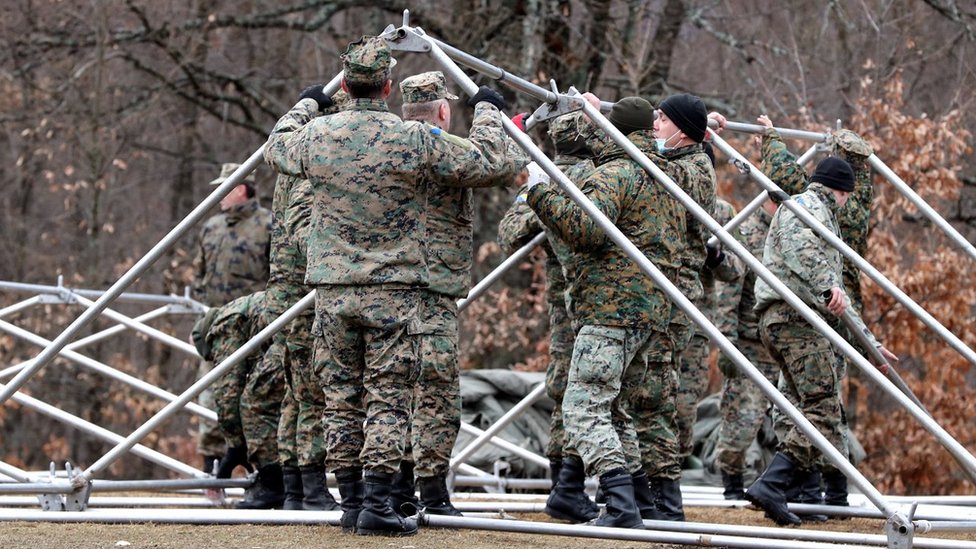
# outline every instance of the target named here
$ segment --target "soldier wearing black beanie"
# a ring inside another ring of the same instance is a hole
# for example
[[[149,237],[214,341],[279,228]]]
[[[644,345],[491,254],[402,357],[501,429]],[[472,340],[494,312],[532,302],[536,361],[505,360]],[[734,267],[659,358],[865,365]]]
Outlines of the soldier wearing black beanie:
[[[820,183],[830,188],[846,192],[853,192],[855,183],[855,179],[853,170],[847,162],[837,157],[828,157],[819,162],[810,180],[812,183]]]
[[[689,138],[696,142],[703,142],[706,133],[708,118],[707,110],[704,103],[699,97],[684,93],[669,96],[661,102],[659,109]]]

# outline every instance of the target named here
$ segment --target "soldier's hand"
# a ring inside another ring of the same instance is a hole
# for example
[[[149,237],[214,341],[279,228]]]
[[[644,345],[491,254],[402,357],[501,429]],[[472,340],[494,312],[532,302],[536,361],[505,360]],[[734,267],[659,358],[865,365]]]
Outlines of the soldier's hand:
[[[719,354],[718,367],[720,371],[726,379],[736,379],[741,375],[735,364],[727,357],[723,354]]]
[[[757,122],[761,125],[768,129],[773,128],[773,123],[765,113],[757,117]],[[761,133],[757,133],[754,137],[754,140],[758,146],[762,146],[762,140],[765,132]]]
[[[898,356],[894,354],[883,346],[878,347],[878,349],[883,356],[890,362],[899,362]]]
[[[521,112],[511,117],[511,121],[515,124],[517,128],[523,132],[527,131],[526,130],[525,125],[525,120],[532,114],[528,112]]]
[[[479,89],[477,93],[468,100],[469,106],[474,107],[480,102],[487,102],[502,110],[506,109],[506,104],[505,100],[501,94],[487,86],[482,85]]]
[[[720,242],[713,243],[709,242],[706,245],[706,253],[705,266],[710,269],[713,269],[722,263],[725,257],[722,247]]]
[[[727,124],[727,120],[725,116],[713,111],[707,115],[708,121],[714,121],[717,126],[714,130],[716,134],[721,134],[724,130]]]
[[[324,85],[314,85],[306,88],[301,92],[299,100],[308,98],[316,101],[320,112],[324,111],[334,105],[333,99],[324,92]]]
[[[827,307],[830,312],[836,316],[841,316],[847,308],[847,301],[843,290],[839,287],[833,287],[830,291],[830,298],[827,304]]]

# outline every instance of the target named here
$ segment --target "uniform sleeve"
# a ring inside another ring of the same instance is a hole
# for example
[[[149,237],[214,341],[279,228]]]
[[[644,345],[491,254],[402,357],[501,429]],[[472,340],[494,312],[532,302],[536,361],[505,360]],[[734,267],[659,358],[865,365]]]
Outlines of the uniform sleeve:
[[[773,130],[763,138],[762,147],[762,164],[761,169],[766,176],[788,194],[793,195],[805,192],[807,185],[807,177],[806,170],[798,164],[796,156],[788,150],[779,133]]]
[[[526,163],[525,158],[517,153],[518,147],[513,146],[510,139],[503,130],[500,112],[492,105],[482,102],[475,108],[475,116],[468,139],[459,138],[434,127],[419,125],[417,131],[429,132],[424,138],[429,147],[430,175],[432,183],[453,187],[485,187],[505,185],[511,182]]]
[[[306,141],[308,137],[307,132],[300,131],[309,121],[313,119],[318,109],[317,103],[311,99],[304,99],[300,101],[279,120],[273,129],[265,145],[264,157],[269,166],[278,173],[306,179],[302,159],[304,152],[307,148]]]
[[[311,223],[310,219],[313,194],[311,184],[306,180],[300,180],[292,188],[285,211],[284,220],[286,235],[303,256],[307,256],[307,242]]]
[[[553,231],[575,251],[584,251],[596,249],[606,244],[608,237],[605,231],[578,205],[570,198],[559,191],[557,186],[550,184],[534,186],[527,195],[527,202],[545,226]],[[608,164],[596,170],[580,184],[580,189],[611,222],[616,223],[621,209],[621,201],[618,193],[622,185],[614,169]]]
[[[526,191],[520,190],[517,199],[505,214],[499,223],[498,232],[498,242],[505,254],[512,254],[523,246],[543,229],[542,225],[535,214],[525,201]]]

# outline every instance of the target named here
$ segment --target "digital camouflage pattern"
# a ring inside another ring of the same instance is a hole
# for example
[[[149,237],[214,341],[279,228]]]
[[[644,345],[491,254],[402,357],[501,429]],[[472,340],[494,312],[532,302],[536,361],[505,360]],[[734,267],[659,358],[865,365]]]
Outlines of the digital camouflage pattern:
[[[642,405],[654,415],[669,407],[673,415],[673,390],[662,391],[657,385],[665,370],[672,377],[670,345],[665,334],[671,304],[664,293],[618,248],[585,212],[551,185],[537,185],[528,191],[527,202],[547,227],[575,252],[576,276],[571,289],[573,317],[579,328],[562,409],[569,445],[579,452],[589,473],[605,473],[608,467],[625,466],[634,471],[629,431],[634,428],[634,419],[626,411],[636,412]],[[618,146],[604,141],[597,149],[596,167],[580,184],[581,191],[667,276],[675,276],[680,265],[677,253],[685,227],[680,205]],[[648,429],[638,452],[675,445],[674,434],[666,424],[663,430]],[[628,138],[643,151],[653,150],[653,135],[649,130],[631,133]],[[608,349],[606,359],[588,351],[598,347]],[[650,424],[654,418],[636,418],[639,427],[642,420]],[[671,402],[659,402],[656,397],[663,396]],[[583,339],[586,332],[593,340]],[[673,455],[658,460],[674,459]]]
[[[273,340],[271,344],[249,374],[240,401],[241,417],[250,461],[260,467],[278,462],[279,455],[277,442],[279,425],[281,416],[281,405],[285,395],[284,362],[285,349],[280,338]],[[266,311],[267,318],[274,318],[280,315]]]
[[[394,284],[403,287],[425,287],[430,281],[425,259],[426,215],[424,204],[426,184],[473,187],[499,185],[511,181],[521,167],[509,152],[507,137],[503,134],[499,110],[485,102],[478,103],[469,139],[461,139],[423,123],[400,120],[382,100],[355,99],[345,111],[311,120],[318,104],[307,98],[290,110],[276,125],[265,148],[265,158],[276,171],[310,180],[314,196],[308,245],[307,283],[314,285]]]
[[[446,80],[442,72],[438,71],[431,71],[411,76],[402,80],[399,86],[401,91],[402,98],[404,103],[423,103],[441,99],[452,100],[457,100],[458,96],[452,94],[447,91]]]
[[[263,290],[269,278],[269,256],[271,221],[271,212],[260,206],[257,199],[253,198],[244,203],[232,207],[208,220],[201,231],[199,246],[194,262],[194,297],[209,306],[220,306],[242,296]]]
[[[866,256],[870,225],[870,211],[874,194],[871,170],[866,159],[874,152],[865,141],[849,130],[840,130],[833,135],[833,153],[850,164],[855,176],[855,189],[844,206],[837,211],[837,219],[842,240],[862,257]],[[767,130],[762,143],[762,171],[788,194],[793,195],[806,191],[809,180],[806,169],[796,162],[796,157],[788,149],[776,130]],[[860,313],[862,306],[860,272],[850,260],[844,257],[843,282],[855,309]]]
[[[745,467],[745,452],[758,433],[769,404],[768,400],[753,382],[741,374],[724,353],[719,355],[719,367],[724,376],[720,405],[721,417],[716,454],[716,462],[720,470],[728,475],[743,474]],[[758,318],[754,308],[754,289],[756,273],[748,268],[743,277],[729,282],[719,281],[715,289],[717,317],[726,320],[717,324],[725,336],[774,384],[780,367],[772,358],[760,339]],[[740,240],[750,253],[761,261],[771,219],[771,215],[761,208],[743,221],[738,230]]]
[[[677,355],[679,384],[676,399],[676,418],[679,441],[679,458],[683,459],[692,453],[692,442],[693,428],[697,418],[697,406],[707,390],[709,376],[708,369],[709,338],[701,331],[689,324],[688,328],[692,334],[690,341]],[[703,288],[702,298],[694,304],[711,321],[717,325],[722,323],[717,317],[715,297],[715,280],[719,276],[726,280],[734,280],[740,277],[742,268],[738,259],[734,254],[728,253],[723,261],[714,269],[710,269],[703,264],[699,275]],[[712,216],[721,225],[726,225],[735,215],[735,208],[726,201],[716,198]]]
[[[343,63],[343,79],[347,82],[357,84],[381,84],[390,78],[390,70],[396,63],[392,56],[392,52],[383,39],[375,36],[363,36],[359,41],[349,43],[345,52],[341,56]]]
[[[225,360],[265,327],[264,320],[265,292],[257,292],[236,299],[225,305],[214,309],[213,319],[205,335],[206,344],[210,347],[213,364],[219,364]],[[263,349],[259,349],[237,364],[216,380],[212,387],[219,429],[229,447],[245,446],[244,432],[240,407],[242,395],[249,374],[260,359]]]

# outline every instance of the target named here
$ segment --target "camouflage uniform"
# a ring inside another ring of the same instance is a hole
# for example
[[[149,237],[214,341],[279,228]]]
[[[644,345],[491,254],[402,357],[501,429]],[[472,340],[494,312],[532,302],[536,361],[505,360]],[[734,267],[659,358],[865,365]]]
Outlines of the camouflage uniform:
[[[572,250],[551,231],[545,228],[525,201],[526,192],[523,188],[499,224],[499,242],[506,253],[512,254],[524,245],[542,230],[546,230],[547,240],[542,244],[546,252],[547,305],[549,317],[549,351],[550,359],[546,372],[546,393],[555,403],[550,417],[549,434],[546,455],[552,460],[558,460],[565,454],[576,454],[573,450],[566,448],[566,434],[563,422],[562,403],[565,392],[575,339],[575,333],[569,300],[570,288],[575,277],[575,268]],[[553,162],[574,184],[579,182],[595,168],[588,151],[579,151],[575,154],[559,154],[558,149],[560,143],[574,139],[577,134],[577,116],[569,115],[550,121],[549,135],[557,145],[557,153]]]
[[[692,453],[692,438],[698,403],[703,398],[708,386],[709,370],[707,359],[709,350],[709,338],[701,331],[689,325],[692,336],[690,341],[678,357],[678,367],[679,387],[676,399],[676,417],[679,442],[679,456],[682,460]],[[741,266],[737,257],[732,254],[726,254],[724,259],[714,269],[703,265],[699,275],[703,290],[702,298],[695,304],[708,319],[716,323],[715,294],[715,279],[726,281],[739,279],[741,274]],[[716,198],[712,217],[723,226],[729,222],[735,214],[734,207],[726,201]],[[687,318],[684,314],[681,319]]]
[[[508,152],[499,111],[485,101],[477,104],[469,141],[417,122],[405,122],[388,110],[385,100],[356,98],[348,109],[331,116],[312,119],[319,106],[314,100],[303,99],[276,124],[265,149],[265,159],[279,172],[310,180],[314,194],[309,237],[306,283],[316,286],[316,305],[314,366],[326,391],[326,445],[330,470],[352,471],[364,466],[368,473],[392,474],[399,468],[411,408],[413,385],[419,375],[421,315],[425,290],[430,278],[426,262],[425,184],[488,186],[511,181],[518,171]],[[349,55],[389,63],[389,50],[371,41],[346,53],[346,79],[350,78]]]
[[[829,341],[811,326],[768,285],[758,278],[755,286],[756,310],[760,315],[760,334],[764,344],[779,365],[787,383],[798,397],[797,406],[821,433],[846,456],[848,447],[844,444],[834,351]],[[764,249],[763,264],[809,306],[817,310],[826,318],[833,318],[819,297],[833,287],[843,287],[841,254],[827,244],[789,210],[781,207],[773,218]],[[837,209],[833,193],[821,183],[809,183],[806,192],[794,197],[795,201],[836,235],[839,230],[836,214]],[[781,451],[792,459],[799,469],[807,471],[820,464],[821,454],[794,425],[780,445]],[[854,319],[863,329],[863,322],[855,310]]]
[[[719,366],[725,378],[721,395],[720,409],[722,415],[716,452],[716,461],[720,470],[727,475],[741,475],[744,471],[745,452],[758,432],[769,404],[762,392],[750,379],[740,373],[726,355],[720,354]],[[773,384],[780,369],[760,340],[757,314],[753,308],[755,303],[754,288],[757,275],[750,269],[738,280],[718,284],[715,297],[719,318],[729,320],[719,326],[724,335],[729,338],[751,363],[757,367]],[[751,254],[761,261],[771,216],[765,210],[761,209],[743,221],[738,230],[741,241]]]
[[[670,424],[673,420],[673,391],[677,382],[670,364],[670,341],[666,333],[670,303],[666,296],[584,211],[552,185],[537,185],[528,191],[527,202],[547,227],[576,252],[576,278],[571,287],[572,313],[579,326],[563,404],[563,415],[569,446],[577,450],[589,474],[604,474],[619,468],[634,472],[641,470],[641,456],[633,417],[628,413],[627,403],[636,403],[633,409],[649,409],[664,416],[654,442],[659,445],[677,446]],[[669,277],[675,277],[679,266],[676,259],[684,224],[679,204],[651,180],[650,176],[613,143],[603,143],[597,152],[596,169],[580,183],[582,192]],[[651,130],[631,132],[629,139],[644,151],[654,150]]]
[[[193,286],[195,298],[212,307],[226,304],[239,297],[263,290],[268,279],[268,257],[270,241],[271,219],[270,211],[260,206],[257,199],[253,198],[242,204],[236,205],[208,220],[201,231],[199,247],[193,263],[195,274]],[[215,423],[205,420],[200,420],[198,452],[206,456],[219,456],[224,453],[223,440]],[[209,387],[200,394],[198,401],[203,407],[214,408],[213,390]],[[210,184],[220,184],[237,168],[237,164],[223,164],[220,176]],[[199,365],[198,379],[210,371],[213,364],[205,361]],[[253,182],[253,173],[246,179]]]

